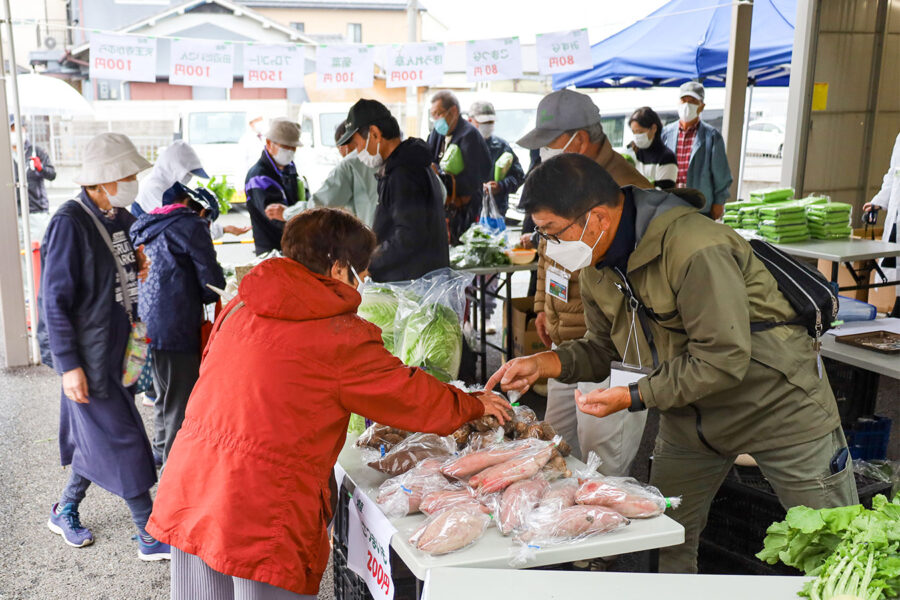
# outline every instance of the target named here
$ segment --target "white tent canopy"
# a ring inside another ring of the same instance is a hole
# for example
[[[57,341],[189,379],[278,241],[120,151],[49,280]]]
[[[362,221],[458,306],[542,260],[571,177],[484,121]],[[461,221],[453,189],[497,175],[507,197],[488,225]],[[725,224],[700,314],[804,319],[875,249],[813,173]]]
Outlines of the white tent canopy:
[[[19,102],[21,114],[29,116],[41,115],[56,116],[86,116],[93,115],[93,110],[88,102],[71,85],[60,79],[44,75],[32,74],[18,75]],[[7,98],[14,102],[14,95],[11,88],[11,80],[7,78]],[[14,106],[10,105],[10,111],[14,110]]]

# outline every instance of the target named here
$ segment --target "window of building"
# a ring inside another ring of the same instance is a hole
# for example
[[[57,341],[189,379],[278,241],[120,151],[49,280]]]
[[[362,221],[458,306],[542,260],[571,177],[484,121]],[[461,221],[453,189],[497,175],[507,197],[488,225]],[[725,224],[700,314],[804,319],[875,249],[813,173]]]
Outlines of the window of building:
[[[347,28],[347,41],[351,43],[362,43],[362,25],[358,23],[348,23]]]
[[[290,22],[290,27],[295,30],[302,33],[305,32],[305,23],[303,22]]]

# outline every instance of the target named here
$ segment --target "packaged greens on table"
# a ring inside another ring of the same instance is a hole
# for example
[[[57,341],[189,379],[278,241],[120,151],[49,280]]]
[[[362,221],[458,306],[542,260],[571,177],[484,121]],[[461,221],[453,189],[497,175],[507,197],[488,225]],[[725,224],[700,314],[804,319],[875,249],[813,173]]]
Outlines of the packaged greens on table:
[[[792,199],[794,196],[794,188],[770,188],[768,189],[758,190],[750,193],[750,199],[767,203],[775,202],[779,202]]]
[[[377,326],[382,330],[382,337],[385,347],[389,352],[394,353],[394,323],[398,309],[399,299],[398,293],[388,285],[374,284],[367,284],[361,291],[362,300],[358,309],[359,316]]]
[[[453,268],[462,269],[507,265],[511,262],[506,254],[507,242],[505,234],[495,235],[483,225],[477,224],[469,228],[460,238],[462,243],[450,249],[450,264]]]

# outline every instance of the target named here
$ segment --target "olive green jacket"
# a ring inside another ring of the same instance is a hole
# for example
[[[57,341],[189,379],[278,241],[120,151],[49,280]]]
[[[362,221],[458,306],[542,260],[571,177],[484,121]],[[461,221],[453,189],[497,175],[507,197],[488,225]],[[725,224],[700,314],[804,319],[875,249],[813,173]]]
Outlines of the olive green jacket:
[[[659,317],[659,321],[647,320],[659,354],[659,366],[638,383],[644,403],[661,411],[660,435],[669,442],[704,451],[698,430],[716,451],[727,456],[788,446],[817,439],[833,431],[840,423],[836,403],[823,370],[821,377],[812,339],[803,326],[782,326],[751,334],[750,322],[785,321],[797,316],[787,300],[778,290],[774,278],[754,255],[749,244],[734,231],[703,216],[685,200],[664,191],[632,189],[636,210],[636,246],[628,261],[626,275],[637,297]],[[621,360],[633,318],[617,285],[622,280],[610,267],[582,269],[580,281],[588,331],[583,338],[565,343],[556,350],[562,364],[562,382],[603,381],[609,374],[611,361]],[[635,320],[642,365],[652,365],[651,353],[639,321]],[[638,358],[633,340],[625,362],[636,365]]]

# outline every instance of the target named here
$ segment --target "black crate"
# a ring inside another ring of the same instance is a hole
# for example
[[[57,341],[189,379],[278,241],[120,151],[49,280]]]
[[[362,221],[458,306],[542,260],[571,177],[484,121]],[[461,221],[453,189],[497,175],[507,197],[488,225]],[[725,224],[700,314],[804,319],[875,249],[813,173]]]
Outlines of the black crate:
[[[756,467],[744,467],[734,466],[712,502],[706,527],[701,535],[701,542],[715,547],[728,549],[731,553],[742,557],[751,563],[761,563],[754,557],[763,547],[766,530],[772,523],[783,520],[786,514],[770,484]],[[873,496],[880,493],[889,493],[890,484],[855,475],[860,502],[870,508]],[[734,560],[721,560],[735,568]],[[751,568],[745,564],[741,573]]]
[[[833,392],[836,400],[842,424],[846,428],[851,426],[861,417],[870,416],[874,412],[879,383],[879,374],[834,360],[823,358],[823,363]]]
[[[701,538],[698,551],[698,570],[702,574],[743,575],[774,575],[795,576],[804,575],[801,571],[780,563],[773,565],[761,561],[754,556],[749,557]]]

